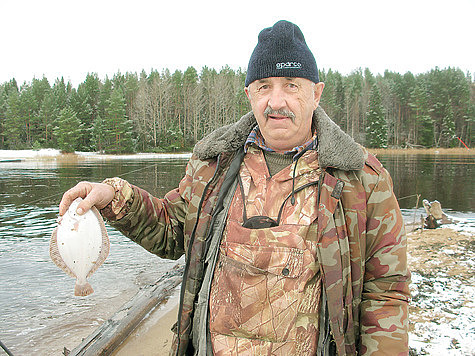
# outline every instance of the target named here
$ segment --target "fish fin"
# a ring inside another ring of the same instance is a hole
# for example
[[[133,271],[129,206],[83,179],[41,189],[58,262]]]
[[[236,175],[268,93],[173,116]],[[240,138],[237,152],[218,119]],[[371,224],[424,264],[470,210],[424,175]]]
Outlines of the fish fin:
[[[91,209],[98,221],[100,225],[102,241],[101,246],[100,253],[94,265],[88,273],[86,277],[89,277],[101,266],[108,256],[110,249],[110,242],[107,231],[103,219],[98,210],[94,206]]]
[[[86,282],[85,284],[79,284],[76,282],[74,291],[74,295],[77,296],[87,296],[93,293],[94,291],[90,283]]]
[[[57,237],[57,232],[58,228],[56,227],[53,231],[50,241],[50,256],[53,262],[68,275],[74,278],[76,278],[76,276],[74,272],[67,266],[62,257],[60,253],[58,248]]]

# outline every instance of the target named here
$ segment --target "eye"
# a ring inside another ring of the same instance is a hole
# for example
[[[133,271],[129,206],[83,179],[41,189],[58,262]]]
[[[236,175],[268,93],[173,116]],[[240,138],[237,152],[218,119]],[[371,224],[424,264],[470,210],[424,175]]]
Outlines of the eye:
[[[298,90],[298,85],[296,83],[290,82],[286,84],[286,86],[288,90],[293,92]]]
[[[269,89],[269,85],[267,84],[263,84],[258,87],[258,91],[264,91]]]

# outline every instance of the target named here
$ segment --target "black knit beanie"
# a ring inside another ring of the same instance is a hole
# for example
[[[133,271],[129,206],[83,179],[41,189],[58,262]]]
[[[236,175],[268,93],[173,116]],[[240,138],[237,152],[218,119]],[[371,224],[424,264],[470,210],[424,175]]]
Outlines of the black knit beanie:
[[[263,29],[258,36],[258,42],[250,58],[247,70],[247,74],[245,82],[246,87],[255,80],[271,77],[298,77],[308,79],[318,84],[319,80],[318,71],[315,59],[305,41],[303,34],[298,26],[285,20],[276,22],[273,27]]]

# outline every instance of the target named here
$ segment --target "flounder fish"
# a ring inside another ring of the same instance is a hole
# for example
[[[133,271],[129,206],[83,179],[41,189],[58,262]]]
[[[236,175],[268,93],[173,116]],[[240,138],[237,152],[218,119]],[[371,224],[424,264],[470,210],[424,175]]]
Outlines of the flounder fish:
[[[107,232],[102,218],[97,209],[93,207],[84,214],[79,216],[76,212],[77,208],[83,198],[77,198],[70,206],[68,210],[63,216],[58,219],[58,224],[52,234],[50,242],[50,255],[53,262],[70,276],[76,278],[76,282],[74,292],[75,296],[86,296],[93,293],[93,287],[86,281],[102,264],[109,254],[110,244]]]

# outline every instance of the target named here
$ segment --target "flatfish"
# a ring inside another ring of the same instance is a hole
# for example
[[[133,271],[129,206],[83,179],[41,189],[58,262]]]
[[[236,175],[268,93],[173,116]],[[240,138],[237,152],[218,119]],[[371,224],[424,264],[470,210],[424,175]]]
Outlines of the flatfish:
[[[53,262],[71,277],[76,278],[76,282],[74,292],[75,296],[86,296],[93,293],[93,289],[87,280],[99,267],[105,260],[109,254],[110,244],[107,232],[102,218],[95,206],[82,215],[77,215],[76,210],[83,198],[77,198],[70,206],[68,210],[63,216],[58,219],[58,224],[52,234],[50,242],[50,255]]]

